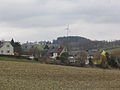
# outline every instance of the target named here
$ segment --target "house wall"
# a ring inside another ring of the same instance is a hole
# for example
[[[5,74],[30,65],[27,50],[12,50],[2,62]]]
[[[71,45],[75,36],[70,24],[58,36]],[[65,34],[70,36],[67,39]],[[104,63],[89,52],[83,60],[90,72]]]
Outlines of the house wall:
[[[0,54],[3,55],[14,55],[14,49],[10,42],[4,42],[1,48],[0,49]]]
[[[55,58],[58,57],[58,53],[53,53],[53,57],[51,58]]]

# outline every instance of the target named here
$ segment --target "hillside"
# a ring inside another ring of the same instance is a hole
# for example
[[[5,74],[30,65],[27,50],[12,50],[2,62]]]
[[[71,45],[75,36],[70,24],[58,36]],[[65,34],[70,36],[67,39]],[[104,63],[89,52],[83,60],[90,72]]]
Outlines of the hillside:
[[[63,45],[69,47],[67,48],[74,51],[75,50],[84,50],[99,49],[103,49],[103,48],[107,49],[120,46],[120,40],[112,41],[107,41],[103,40],[105,41],[91,40],[84,37],[74,36],[71,36],[67,37],[58,37],[56,41],[55,39],[53,42],[53,44],[58,44]]]
[[[115,56],[120,57],[120,47],[116,48],[113,49],[109,50],[108,51],[108,52]]]
[[[35,63],[18,62],[4,61],[0,61],[0,90],[119,90],[120,88],[120,74],[119,70],[106,70],[100,69],[86,68],[74,67],[58,66],[54,65],[50,65]]]

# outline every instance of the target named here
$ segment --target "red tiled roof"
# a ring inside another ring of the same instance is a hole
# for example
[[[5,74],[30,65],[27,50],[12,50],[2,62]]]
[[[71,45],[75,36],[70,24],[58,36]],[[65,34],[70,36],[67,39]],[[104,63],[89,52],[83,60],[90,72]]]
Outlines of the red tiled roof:
[[[63,48],[57,48],[56,50],[56,54],[57,52],[59,56],[60,54],[63,50]]]

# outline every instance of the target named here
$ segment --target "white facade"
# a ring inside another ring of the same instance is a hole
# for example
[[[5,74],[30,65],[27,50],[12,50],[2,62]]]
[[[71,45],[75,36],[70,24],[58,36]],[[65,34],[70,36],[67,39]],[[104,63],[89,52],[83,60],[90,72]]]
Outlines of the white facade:
[[[10,42],[8,41],[4,41],[1,45],[0,50],[0,54],[3,55],[14,55],[14,49]]]
[[[53,58],[54,60],[57,56],[58,58],[58,53],[53,53],[52,59]]]

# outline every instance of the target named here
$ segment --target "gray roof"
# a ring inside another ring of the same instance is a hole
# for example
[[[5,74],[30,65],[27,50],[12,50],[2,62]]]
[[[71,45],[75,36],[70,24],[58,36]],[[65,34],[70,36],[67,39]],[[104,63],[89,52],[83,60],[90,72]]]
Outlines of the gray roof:
[[[0,41],[0,48],[3,47],[4,43],[9,42],[10,44],[10,41]]]

